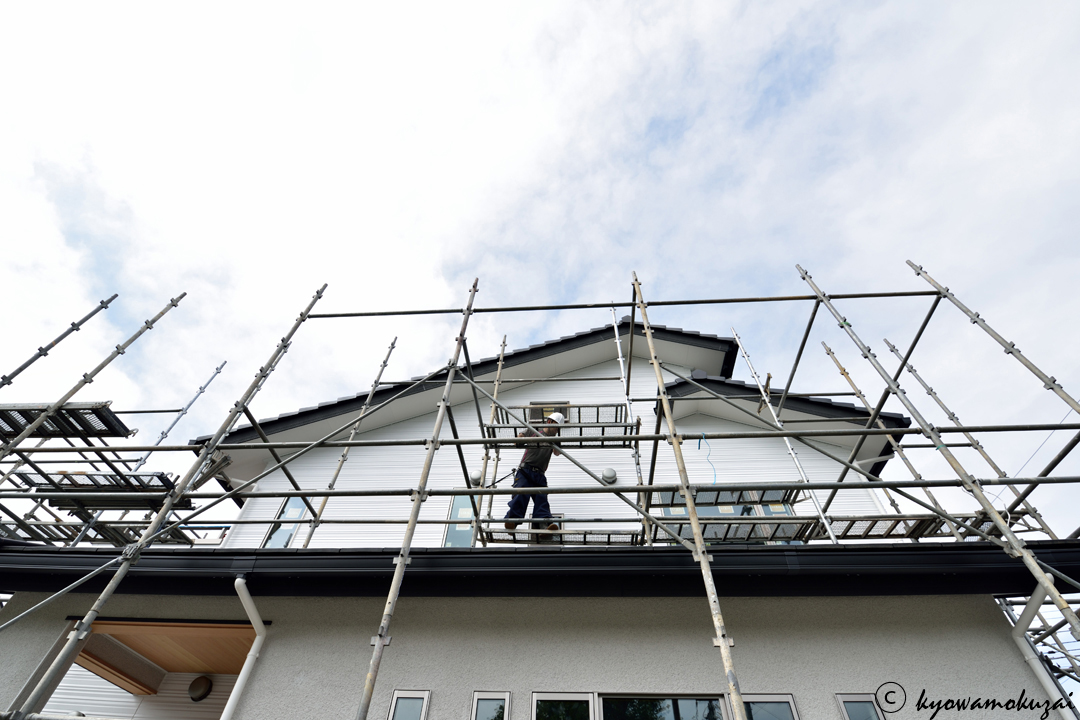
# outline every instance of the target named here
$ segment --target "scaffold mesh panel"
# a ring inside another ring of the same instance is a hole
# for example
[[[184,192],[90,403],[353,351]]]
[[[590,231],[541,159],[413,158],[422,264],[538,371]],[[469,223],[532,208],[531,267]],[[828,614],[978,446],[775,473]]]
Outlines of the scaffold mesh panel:
[[[620,403],[602,404],[538,404],[522,406],[511,406],[508,410],[497,406],[494,422],[484,426],[487,437],[501,439],[516,437],[526,430],[525,426],[513,418],[510,413],[524,419],[534,427],[545,422],[545,418],[557,411],[564,416],[565,422],[559,425],[555,435],[560,446],[572,447],[630,447],[630,441],[605,439],[609,436],[622,436],[635,434],[636,424],[628,420],[626,406]]]
[[[18,472],[14,475],[27,487],[42,492],[78,493],[82,498],[48,498],[47,503],[54,508],[68,510],[80,507],[107,510],[160,509],[163,503],[161,499],[128,497],[117,496],[122,493],[151,492],[163,493],[173,490],[174,484],[167,474],[161,472],[117,474],[96,472],[60,472],[43,475],[31,472]],[[190,509],[193,501],[183,497],[175,505],[176,509]],[[110,497],[93,497],[94,493],[108,494]]]
[[[69,403],[58,409],[31,433],[29,437],[38,438],[127,437],[133,433],[109,407],[109,402],[95,403]],[[48,404],[7,404],[0,406],[0,434],[7,438],[16,437],[48,410]]]

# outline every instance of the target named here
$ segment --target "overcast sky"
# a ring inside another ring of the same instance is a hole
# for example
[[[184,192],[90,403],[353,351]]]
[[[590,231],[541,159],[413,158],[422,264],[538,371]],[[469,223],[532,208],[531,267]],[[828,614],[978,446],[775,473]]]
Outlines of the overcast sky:
[[[172,439],[211,433],[318,286],[329,284],[320,312],[460,306],[478,276],[480,305],[628,300],[634,270],[651,300],[806,293],[794,264],[807,268],[827,292],[928,289],[903,262],[920,262],[1075,395],[1080,394],[1077,286],[1080,166],[1080,7],[1074,3],[761,3],[220,4],[6,3],[0,7],[0,273],[5,296],[0,372],[9,372],[102,298],[120,293],[114,306],[0,392],[0,402],[53,401],[172,297],[187,291],[185,300],[76,400],[114,399],[116,409],[181,406],[223,359],[229,365]],[[265,417],[366,390],[391,338],[401,336],[386,378],[400,379],[429,371],[449,358],[459,317],[400,321],[310,321],[254,406]],[[966,423],[1057,422],[1069,409],[954,310],[943,304],[912,360]],[[737,328],[761,370],[785,379],[810,308],[808,304],[655,310],[653,321],[723,335]],[[602,324],[609,312],[477,317],[469,336],[474,356],[495,355],[503,333],[512,349]],[[906,346],[930,303],[924,299],[843,304],[848,319],[892,370],[882,337]],[[798,391],[846,390],[818,343],[827,340],[875,398],[882,384],[836,327],[822,315],[795,384]],[[1059,432],[1024,466],[1046,435],[984,438],[1007,473],[1035,474],[1069,436]],[[1063,534],[1076,527],[1076,490],[1040,489],[1034,497]],[[165,418],[142,416],[139,440],[156,438]],[[1080,462],[1070,460],[1060,470],[1080,475]]]

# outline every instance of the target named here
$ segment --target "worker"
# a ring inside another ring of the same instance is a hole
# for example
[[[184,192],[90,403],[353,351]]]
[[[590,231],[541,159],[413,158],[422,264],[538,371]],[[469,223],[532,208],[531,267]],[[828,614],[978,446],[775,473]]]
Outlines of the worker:
[[[526,445],[526,450],[520,464],[515,473],[514,487],[547,487],[546,471],[552,455],[562,455],[553,443],[539,443]],[[524,517],[531,496],[534,504],[532,518],[552,518],[547,494],[527,495],[512,495],[509,505],[509,510],[505,517],[505,529],[514,530],[520,524],[511,520]],[[527,437],[552,436],[558,433],[558,426],[566,420],[561,413],[553,412],[545,418],[545,422],[539,433],[531,430],[519,433],[517,437]],[[558,530],[558,523],[552,522],[546,526],[546,530]],[[541,529],[542,525],[533,524],[535,529]]]

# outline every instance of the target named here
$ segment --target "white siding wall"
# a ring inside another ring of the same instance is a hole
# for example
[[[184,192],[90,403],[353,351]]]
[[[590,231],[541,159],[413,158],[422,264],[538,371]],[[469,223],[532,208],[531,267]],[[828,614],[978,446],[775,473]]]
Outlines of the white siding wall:
[[[727,690],[706,600],[702,597],[608,598],[470,598],[402,597],[395,612],[392,643],[385,651],[369,718],[386,720],[393,689],[431,690],[428,720],[468,719],[473,690],[512,692],[512,720],[531,720],[531,692],[593,692],[619,694],[717,695]],[[916,712],[915,702],[923,688],[929,698],[968,697],[1014,698],[1022,691],[1038,700],[1046,697],[1009,636],[1010,626],[990,596],[889,596],[881,597],[721,597],[727,628],[736,643],[732,651],[743,693],[791,693],[804,720],[842,720],[834,693],[872,693],[884,682],[898,682],[907,690],[907,705],[889,720],[928,720],[930,712]],[[369,641],[383,613],[384,598],[306,598],[257,596],[260,612],[273,623],[238,710],[236,720],[283,720],[355,717],[371,652]],[[72,592],[0,635],[0,711],[7,707],[45,647],[52,645],[68,615],[84,612],[94,596]],[[237,598],[116,595],[106,607],[118,616],[238,619],[244,615]],[[135,713],[111,711],[116,717],[203,718],[223,701],[226,680],[215,678],[215,694],[198,705],[170,690],[177,701],[169,712],[167,690],[142,701]],[[1039,712],[940,713],[939,720],[1037,720]],[[79,709],[86,714],[104,711],[99,695],[53,699],[49,710]],[[13,611],[24,609],[46,597],[41,593],[18,594]],[[179,675],[173,688],[187,688]]]
[[[711,441],[711,452],[705,443],[686,442],[683,449],[692,483],[712,482],[715,467],[717,482],[762,480],[799,481],[799,476],[781,438]],[[425,455],[423,447],[354,447],[336,485],[337,489],[413,488],[418,482]],[[555,381],[535,384],[502,393],[499,399],[509,405],[526,405],[534,401],[565,401],[576,404],[623,402],[620,383],[609,381]],[[389,547],[401,545],[405,525],[325,525],[317,529],[310,547]],[[330,519],[408,517],[410,501],[406,498],[332,498],[323,517]],[[552,495],[552,511],[570,517],[634,517],[634,511],[617,499],[601,495]],[[598,475],[606,467],[616,468],[620,485],[632,486],[637,482],[630,449],[621,448],[582,448],[569,451]],[[340,457],[340,449],[317,449],[289,465],[303,488],[325,488]],[[840,492],[830,511],[836,515],[882,513],[876,493],[857,480],[851,480],[854,489]],[[425,438],[431,436],[436,412],[357,435],[357,439]],[[463,487],[464,480],[454,447],[445,445],[436,455],[428,485],[429,489]],[[593,486],[597,483],[563,458],[553,458],[547,476],[551,487]],[[677,421],[682,434],[747,430],[750,426],[700,414]],[[811,480],[835,480],[841,468],[838,464],[806,447],[798,448],[799,457]],[[632,397],[653,397],[656,391],[655,376],[647,360],[635,359],[632,374]],[[237,525],[223,544],[228,547],[258,547],[267,531],[267,525]],[[281,503],[279,499],[249,499],[240,515],[241,519],[269,519],[275,516]],[[670,445],[660,443],[655,483],[678,482],[677,468]],[[469,403],[453,407],[458,429],[463,437],[479,437],[475,408]],[[420,546],[441,546],[445,525],[419,525],[413,543]],[[618,362],[613,360],[569,373],[565,377],[619,376]],[[446,519],[451,499],[434,497],[425,502],[421,519]],[[652,403],[634,403],[634,415],[642,417],[642,432],[651,433],[655,425]],[[259,490],[291,489],[279,470],[259,483]],[[500,478],[516,466],[521,450],[503,450],[499,471]],[[479,446],[464,447],[468,468],[479,470],[483,452]],[[508,497],[495,497],[493,517],[505,515]],[[647,479],[650,443],[642,444],[642,471]],[[308,529],[301,525],[291,546],[300,547]],[[798,514],[814,514],[809,502],[796,507]],[[450,438],[449,426],[444,424],[442,435]],[[597,528],[619,527],[606,523],[591,526]],[[490,404],[481,404],[486,419]]]
[[[77,665],[73,665],[46,705],[43,713],[66,714],[80,712],[85,715],[136,720],[178,719],[191,720],[217,720],[223,711],[236,679],[236,675],[209,675],[213,684],[211,695],[197,703],[192,701],[187,692],[191,682],[201,674],[193,673],[170,673],[166,675],[156,695],[136,696],[102,679]]]

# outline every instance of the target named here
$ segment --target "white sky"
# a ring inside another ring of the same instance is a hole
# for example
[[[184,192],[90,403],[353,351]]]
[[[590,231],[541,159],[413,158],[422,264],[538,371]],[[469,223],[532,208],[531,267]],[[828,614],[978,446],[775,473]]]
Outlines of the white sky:
[[[0,393],[0,402],[52,401],[176,294],[189,297],[76,400],[112,399],[116,408],[179,407],[224,359],[230,365],[172,437],[177,441],[212,432],[317,287],[330,283],[318,312],[460,306],[474,277],[480,277],[479,305],[629,300],[631,270],[639,273],[649,299],[806,293],[794,263],[804,265],[827,292],[927,289],[903,261],[920,263],[1078,396],[1077,283],[1080,170],[1080,6],[1069,3],[437,4],[6,3],[0,7],[0,275],[6,296],[0,372],[9,372],[102,298],[118,291],[116,304]],[[254,406],[265,417],[366,390],[392,336],[401,338],[387,377],[395,380],[429,371],[449,358],[458,318],[394,321],[311,321]],[[967,423],[1058,422],[1068,409],[951,307],[943,306],[912,361]],[[735,325],[760,371],[786,378],[809,307],[656,309],[653,321],[725,336]],[[474,356],[494,355],[504,332],[517,348],[608,322],[609,313],[590,312],[476,318],[469,338]],[[851,323],[891,369],[881,337],[906,345],[928,304],[923,300],[843,305]],[[821,315],[796,390],[846,390],[817,343],[827,340],[869,394],[882,386],[834,324]],[[1008,473],[1017,472],[1046,436],[987,436],[983,441]],[[1063,535],[1077,526],[1077,490],[1039,489],[1034,499]],[[1034,475],[1069,437],[1058,432],[1024,469]],[[138,441],[153,440],[167,419],[144,415]],[[947,477],[944,467],[928,463],[927,476]],[[1080,474],[1075,458],[1059,471]]]

